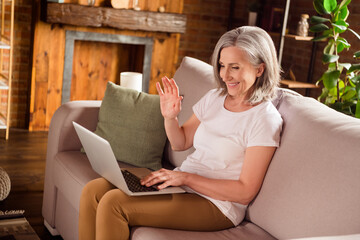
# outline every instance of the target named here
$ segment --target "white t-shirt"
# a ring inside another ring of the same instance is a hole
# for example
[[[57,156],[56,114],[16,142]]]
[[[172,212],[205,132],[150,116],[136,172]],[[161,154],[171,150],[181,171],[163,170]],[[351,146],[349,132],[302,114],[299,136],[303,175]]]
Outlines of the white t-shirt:
[[[244,112],[232,112],[225,109],[224,104],[225,96],[220,96],[218,89],[212,89],[200,101],[193,106],[194,113],[201,122],[196,131],[193,143],[195,150],[176,170],[197,174],[208,178],[237,180],[239,179],[244,159],[246,148],[254,146],[279,146],[281,129],[282,129],[282,117],[270,101],[264,102]],[[191,189],[186,187],[187,192],[196,193],[208,199],[221,210],[223,214],[229,218],[236,226],[243,220],[247,206],[233,202],[216,200],[207,196],[198,193]]]

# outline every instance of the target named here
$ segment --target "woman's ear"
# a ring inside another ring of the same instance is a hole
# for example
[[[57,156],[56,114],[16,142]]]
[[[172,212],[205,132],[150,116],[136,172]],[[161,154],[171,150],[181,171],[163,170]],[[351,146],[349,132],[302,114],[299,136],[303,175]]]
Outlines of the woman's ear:
[[[258,77],[262,76],[262,75],[264,72],[266,65],[265,67],[265,63],[261,63],[257,69],[257,72],[256,76]]]

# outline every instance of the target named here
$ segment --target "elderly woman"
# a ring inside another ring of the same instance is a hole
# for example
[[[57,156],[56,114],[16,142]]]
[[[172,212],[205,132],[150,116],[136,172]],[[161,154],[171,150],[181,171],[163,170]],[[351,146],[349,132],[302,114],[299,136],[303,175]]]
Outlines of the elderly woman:
[[[162,79],[163,89],[158,82],[157,87],[160,97],[160,105],[168,138],[174,150],[184,150],[194,146],[195,152],[188,156],[181,166],[172,171],[164,169],[153,172],[140,181],[143,185],[150,186],[158,183],[159,190],[168,186],[181,186],[188,191],[184,194],[133,197],[129,197],[104,179],[93,180],[85,186],[81,198],[79,228],[80,239],[129,239],[129,226],[146,226],[186,230],[211,231],[229,228],[237,225],[243,220],[247,205],[254,199],[260,188],[273,155],[279,145],[282,120],[280,115],[270,101],[274,97],[280,76],[280,71],[273,42],[265,31],[256,27],[240,27],[224,34],[217,43],[212,58],[215,77],[220,87],[208,92],[193,108],[193,115],[180,127],[177,118],[181,108],[181,97],[175,81],[166,77]]]

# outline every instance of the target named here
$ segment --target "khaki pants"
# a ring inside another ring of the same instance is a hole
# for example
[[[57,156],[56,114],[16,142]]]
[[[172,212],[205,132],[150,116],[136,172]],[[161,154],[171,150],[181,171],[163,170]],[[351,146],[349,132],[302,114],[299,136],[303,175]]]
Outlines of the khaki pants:
[[[131,197],[127,195],[103,178],[99,178],[88,183],[83,189],[80,202],[79,227],[79,240],[94,240],[129,239],[129,227],[136,226],[145,226],[183,230],[204,231],[212,231],[226,229],[234,226],[232,222],[226,217],[222,213],[216,206],[206,199],[194,194],[187,193],[181,194],[149,196],[141,196]]]

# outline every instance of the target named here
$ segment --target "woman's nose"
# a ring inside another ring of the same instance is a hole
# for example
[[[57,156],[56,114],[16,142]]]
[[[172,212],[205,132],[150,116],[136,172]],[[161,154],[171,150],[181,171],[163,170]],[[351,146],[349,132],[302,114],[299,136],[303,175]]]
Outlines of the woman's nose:
[[[220,75],[223,81],[225,81],[229,80],[230,76],[230,74],[228,70],[229,69],[224,68],[220,73]]]

